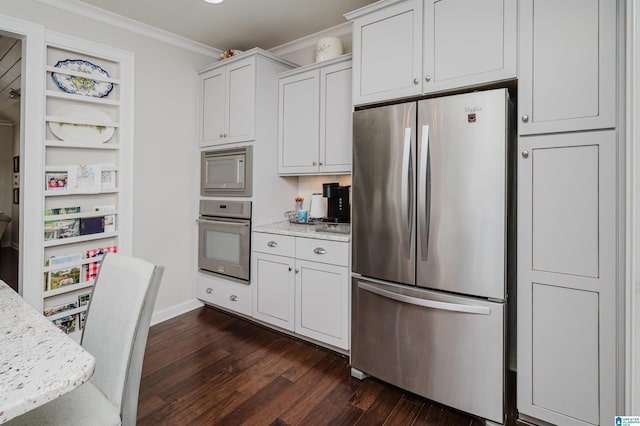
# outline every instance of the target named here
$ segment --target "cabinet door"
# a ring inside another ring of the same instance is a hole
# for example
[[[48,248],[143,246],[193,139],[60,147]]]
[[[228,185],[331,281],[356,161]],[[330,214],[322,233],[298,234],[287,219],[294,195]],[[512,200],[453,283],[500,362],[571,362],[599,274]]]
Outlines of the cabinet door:
[[[226,109],[225,105],[226,93],[225,89],[226,85],[224,68],[218,68],[201,76],[202,115],[201,132],[202,132],[201,145],[204,146],[219,144],[223,139],[226,127]]]
[[[529,134],[607,128],[615,127],[616,95],[616,0],[520,0],[519,5],[519,46],[520,68],[518,97],[519,123],[519,134]]]
[[[422,0],[410,0],[401,2],[356,19],[353,28],[353,69],[354,73],[353,86],[353,102],[357,105],[417,95],[421,93],[422,87],[421,83],[422,19]]]
[[[319,70],[312,70],[303,73],[281,79],[279,83],[279,156],[278,171],[282,174],[288,174],[313,173],[318,171],[319,117]]]
[[[517,5],[515,0],[425,0],[423,29],[424,39],[423,72],[423,92],[431,92],[508,79],[516,77],[516,37]]]
[[[286,257],[258,253],[254,253],[252,280],[253,292],[253,318],[293,331],[294,327],[294,259]]]
[[[616,413],[616,309],[617,281],[616,266],[616,131],[596,131],[554,135],[521,137],[519,141],[518,172],[518,288],[517,292],[518,362],[518,410],[523,420],[529,417],[553,424],[608,424]]]
[[[227,76],[227,128],[225,134],[225,143],[250,141],[255,139],[255,96],[256,92],[255,65],[255,58],[250,58],[233,63],[226,68]]]
[[[334,65],[320,69],[320,137],[319,148],[320,154],[319,169],[320,173],[350,173],[351,169],[352,143],[352,82],[351,61]]]
[[[349,308],[349,291],[348,268],[312,262],[296,260],[296,293],[295,332],[302,335],[324,342],[343,349],[349,349]]]

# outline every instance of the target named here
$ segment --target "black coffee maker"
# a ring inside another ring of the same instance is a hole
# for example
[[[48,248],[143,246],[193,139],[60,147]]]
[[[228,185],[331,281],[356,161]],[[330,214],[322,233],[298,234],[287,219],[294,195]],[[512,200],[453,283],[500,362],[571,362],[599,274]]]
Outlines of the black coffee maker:
[[[321,219],[325,222],[342,223],[350,223],[350,186],[340,186],[339,183],[323,183],[323,197],[327,198],[327,216]]]

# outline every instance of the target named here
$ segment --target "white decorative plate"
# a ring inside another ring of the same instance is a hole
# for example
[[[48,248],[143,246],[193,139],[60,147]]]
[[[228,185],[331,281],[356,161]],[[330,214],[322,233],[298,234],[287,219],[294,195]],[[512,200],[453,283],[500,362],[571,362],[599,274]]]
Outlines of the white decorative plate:
[[[86,96],[101,97],[107,96],[113,88],[113,84],[109,82],[94,80],[89,78],[54,72],[50,75],[60,89],[68,93],[82,95]],[[109,78],[108,72],[102,68],[88,61],[77,59],[67,59],[56,63],[55,67],[62,70],[80,72],[88,74],[95,74]]]
[[[61,119],[61,122],[49,121],[49,126],[53,134],[62,141],[69,141],[93,143],[100,143],[107,142],[114,135],[115,127],[107,126],[100,124],[77,124],[78,122],[85,123],[107,123],[112,121],[110,117],[104,112],[98,109],[86,106],[72,105],[67,105],[51,115]],[[69,119],[68,123],[65,119]]]

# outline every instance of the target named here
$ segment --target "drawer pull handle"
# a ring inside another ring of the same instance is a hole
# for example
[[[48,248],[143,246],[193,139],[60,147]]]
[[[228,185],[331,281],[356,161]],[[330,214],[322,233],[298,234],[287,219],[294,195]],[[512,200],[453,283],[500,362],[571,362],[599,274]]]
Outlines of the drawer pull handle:
[[[269,241],[267,244],[268,247],[274,248],[278,246],[278,243],[274,241]]]
[[[205,290],[207,294],[211,294],[213,293],[213,289],[212,288],[208,288]]]
[[[229,297],[230,301],[234,302],[238,301],[238,297],[235,295],[230,295]]]
[[[313,250],[315,254],[322,255],[326,254],[327,252],[324,248],[320,247],[318,247]]]

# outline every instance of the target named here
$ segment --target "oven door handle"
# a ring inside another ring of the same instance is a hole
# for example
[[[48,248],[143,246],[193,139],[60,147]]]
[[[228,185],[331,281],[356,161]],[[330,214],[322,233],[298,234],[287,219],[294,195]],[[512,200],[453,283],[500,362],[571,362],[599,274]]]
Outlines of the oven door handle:
[[[210,224],[234,225],[248,226],[251,224],[247,221],[243,221],[243,220],[238,221],[230,220],[223,220],[225,221],[219,220],[201,219],[197,219],[196,221],[197,223]]]

